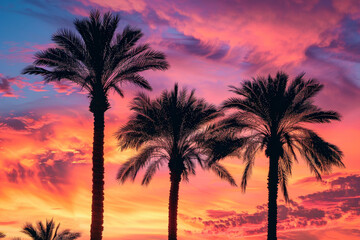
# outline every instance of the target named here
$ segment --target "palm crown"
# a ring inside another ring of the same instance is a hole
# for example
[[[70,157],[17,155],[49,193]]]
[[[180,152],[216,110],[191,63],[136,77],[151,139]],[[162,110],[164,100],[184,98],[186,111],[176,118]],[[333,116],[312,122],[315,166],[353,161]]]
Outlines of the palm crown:
[[[128,26],[120,33],[116,33],[119,17],[106,12],[102,17],[99,11],[91,11],[89,18],[75,20],[74,24],[78,34],[66,29],[61,30],[54,34],[52,40],[56,43],[56,47],[36,53],[34,63],[23,70],[23,73],[29,74],[42,75],[45,82],[68,80],[77,84],[87,91],[91,100],[89,110],[94,114],[93,163],[92,211],[91,240],[101,240],[103,227],[104,181],[104,114],[109,107],[108,94],[111,89],[123,97],[122,84],[128,82],[146,89],[151,89],[149,83],[138,73],[150,69],[164,70],[168,68],[168,64],[163,53],[152,50],[147,44],[136,44],[143,35],[141,31]]]
[[[68,229],[61,231],[63,232],[58,233],[58,230],[60,226],[60,224],[59,223],[56,227],[55,221],[51,220],[50,221],[46,220],[46,224],[43,224],[41,221],[37,222],[36,226],[31,225],[33,224],[28,223],[24,226],[22,232],[29,236],[30,237],[35,240],[73,240],[78,238],[81,236],[80,233],[75,232],[75,233],[70,232],[70,230]]]
[[[206,127],[205,125],[209,124],[220,115],[215,106],[207,104],[204,100],[195,98],[193,90],[189,95],[186,90],[178,91],[178,85],[176,84],[172,92],[163,91],[161,96],[154,100],[152,100],[144,94],[139,94],[133,101],[131,108],[135,113],[130,116],[130,120],[117,133],[120,149],[133,148],[140,149],[139,153],[123,164],[118,173],[117,179],[123,182],[130,177],[134,181],[139,169],[147,167],[142,183],[146,185],[150,182],[153,176],[160,167],[167,163],[170,171],[170,179],[171,185],[169,199],[169,211],[168,240],[177,240],[177,215],[179,188],[180,180],[188,180],[188,176],[195,173],[195,168],[196,162],[202,167],[207,169],[209,168],[216,172],[220,177],[235,185],[235,181],[226,169],[215,161],[211,166],[207,164],[213,158],[219,159],[223,153],[213,153],[212,146],[219,146],[219,140],[209,137],[206,130],[209,129],[216,131],[215,125]]]
[[[289,83],[287,74],[279,72],[274,79],[269,74],[268,78],[259,77],[250,81],[246,81],[240,88],[232,86],[230,90],[241,97],[231,98],[223,103],[223,109],[233,108],[239,110],[221,123],[228,129],[232,129],[236,134],[242,133],[244,144],[240,147],[244,148],[243,158],[246,163],[242,179],[241,186],[244,192],[253,166],[256,152],[265,148],[265,154],[269,159],[268,186],[268,228],[267,240],[277,240],[277,206],[278,184],[280,184],[286,201],[289,201],[287,189],[287,179],[291,173],[293,160],[297,161],[296,153],[300,153],[319,180],[322,172],[329,172],[333,166],[344,166],[341,160],[342,153],[336,146],[325,141],[313,131],[305,127],[305,123],[324,123],[340,119],[339,114],[333,111],[325,111],[315,105],[312,101],[313,97],[324,87],[314,79],[304,80],[302,74]]]
[[[65,79],[74,82],[87,90],[91,99],[90,110],[101,109],[104,111],[110,107],[107,98],[109,91],[112,90],[123,96],[123,92],[121,88],[121,84],[127,82],[134,84],[146,89],[151,89],[148,81],[141,76],[139,72],[150,69],[155,69],[164,70],[168,68],[168,64],[163,53],[152,50],[148,44],[140,44],[135,46],[140,38],[143,36],[141,30],[132,28],[129,26],[125,27],[122,33],[115,33],[117,27],[120,20],[118,16],[114,16],[110,13],[105,13],[102,18],[99,11],[91,11],[89,19],[75,20],[74,24],[80,36],[69,30],[63,29],[54,34],[52,40],[58,45],[54,48],[48,48],[47,50],[36,53],[34,63],[23,70],[23,74],[34,74],[44,76],[45,82],[58,81]]]
[[[200,140],[205,139],[207,128],[203,127],[221,115],[214,106],[206,103],[203,99],[196,99],[192,90],[189,95],[186,90],[179,91],[177,83],[172,92],[164,91],[159,98],[152,100],[144,94],[139,94],[132,103],[131,108],[135,113],[131,116],[127,124],[122,127],[117,133],[120,149],[133,148],[140,149],[138,154],[124,163],[118,173],[117,178],[123,182],[130,177],[135,180],[138,170],[146,166],[148,166],[143,179],[142,184],[148,184],[158,168],[167,162],[170,172],[181,174],[183,179],[187,180],[190,174],[195,174],[195,167],[196,161],[202,168],[208,168],[205,162],[209,161],[209,156],[219,156],[214,154],[211,155],[210,141],[205,142]],[[219,176],[227,180],[234,186],[235,182],[231,176],[224,167],[217,163],[211,165],[211,169],[216,172]]]
[[[244,191],[254,162],[255,153],[259,150],[264,149],[267,157],[275,154],[279,156],[278,169],[279,180],[286,200],[288,200],[288,196],[286,188],[287,178],[291,173],[293,160],[297,161],[297,151],[306,160],[312,172],[314,172],[317,178],[321,178],[320,172],[329,172],[333,166],[344,166],[341,161],[342,153],[336,146],[325,141],[313,131],[305,127],[304,124],[309,123],[326,123],[332,120],[340,120],[339,114],[333,111],[325,111],[315,105],[312,100],[315,95],[322,89],[323,85],[312,79],[308,80],[303,79],[304,74],[299,75],[290,83],[289,83],[287,74],[279,72],[275,78],[270,77],[266,78],[259,77],[251,81],[247,81],[240,87],[230,86],[232,92],[240,96],[236,98],[230,98],[223,103],[223,109],[229,109],[230,108],[240,110],[231,115],[225,122],[230,126],[239,132],[245,133],[246,144],[243,145],[244,149],[244,158],[246,165],[243,175],[241,185]]]

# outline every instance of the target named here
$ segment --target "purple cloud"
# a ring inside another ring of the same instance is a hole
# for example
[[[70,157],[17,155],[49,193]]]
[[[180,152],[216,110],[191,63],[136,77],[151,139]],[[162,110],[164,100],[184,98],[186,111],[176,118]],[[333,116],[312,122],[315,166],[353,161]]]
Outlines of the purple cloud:
[[[37,139],[40,141],[46,141],[55,134],[53,128],[56,123],[56,120],[48,119],[48,116],[38,116],[30,112],[26,112],[28,113],[23,113],[15,115],[12,115],[5,117],[0,116],[0,128],[3,127],[17,131],[24,131],[29,136],[33,136],[31,137]]]
[[[168,48],[174,50],[174,49],[178,51],[197,56],[204,57],[208,59],[215,60],[220,60],[224,58],[227,54],[229,52],[230,46],[223,44],[214,44],[206,43],[192,36],[187,36],[177,32],[164,37],[164,40],[160,43]]]
[[[5,126],[17,131],[27,130],[27,124],[23,121],[18,119],[12,118],[0,118],[0,127],[3,126]]]
[[[360,18],[353,18],[346,16],[340,23],[339,27],[327,31],[323,33],[324,43],[316,44],[310,46],[306,49],[305,54],[310,62],[324,68],[331,68],[331,73],[333,81],[344,81],[344,85],[355,88],[356,88],[357,92],[360,88],[360,73],[356,71],[360,66]],[[327,43],[324,42],[329,39],[333,39]]]
[[[342,218],[349,218],[360,215],[360,175],[355,174],[336,178],[328,181],[329,189],[311,194],[299,196],[299,201],[291,200],[288,205],[282,204],[278,204],[278,228],[279,232],[294,229],[304,229],[314,227],[320,227],[325,226],[332,222]],[[214,210],[207,210],[208,219],[187,218],[183,218],[184,220],[200,222],[204,225],[203,234],[211,234],[226,233],[238,235],[248,235],[265,234],[267,229],[266,227],[267,221],[267,204],[257,206],[257,211],[252,213],[246,212],[238,213],[234,211]],[[280,239],[290,239],[285,237]],[[336,173],[333,177],[337,176]]]
[[[18,97],[18,96],[13,88],[15,86],[20,89],[29,84],[23,80],[25,79],[25,78],[17,76],[18,77],[7,77],[0,73],[0,94],[4,97]]]
[[[77,153],[71,151],[49,150],[41,154],[37,154],[27,157],[35,162],[34,166],[27,167],[18,162],[18,164],[8,163],[8,170],[3,171],[6,176],[8,181],[12,183],[23,183],[29,181],[39,181],[42,186],[51,191],[57,190],[58,191],[62,191],[62,186],[71,183],[69,178],[71,169],[73,166],[73,164],[77,164],[84,161],[85,153],[79,149],[74,149]]]

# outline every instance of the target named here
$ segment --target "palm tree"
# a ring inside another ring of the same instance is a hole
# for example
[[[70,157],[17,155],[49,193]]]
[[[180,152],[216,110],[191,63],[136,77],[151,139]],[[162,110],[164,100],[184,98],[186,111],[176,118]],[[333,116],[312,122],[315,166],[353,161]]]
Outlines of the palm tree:
[[[317,178],[321,180],[321,173],[329,173],[333,166],[343,167],[344,165],[341,160],[342,154],[338,147],[325,141],[313,131],[305,127],[304,124],[311,123],[327,123],[333,120],[340,120],[339,113],[332,111],[324,111],[313,103],[312,98],[324,87],[314,79],[304,80],[304,74],[300,74],[291,83],[286,73],[278,72],[275,78],[268,76],[268,78],[261,77],[245,82],[240,87],[230,86],[231,90],[240,97],[230,98],[223,103],[223,109],[238,110],[222,122],[234,131],[243,135],[246,140],[242,146],[244,162],[246,163],[242,178],[241,187],[244,192],[254,163],[256,152],[265,149],[265,154],[269,159],[268,186],[268,240],[276,240],[278,183],[280,184],[286,201],[289,200],[287,189],[287,180],[291,173],[293,160],[297,161],[297,154],[301,155]]]
[[[45,225],[40,221],[36,223],[38,224],[34,227],[32,224],[28,223],[24,226],[22,231],[21,232],[27,235],[33,239],[36,240],[73,240],[78,238],[82,235],[81,234],[77,232],[73,233],[68,229],[65,230],[59,233],[58,234],[58,230],[60,226],[60,224],[56,225],[52,218],[50,221],[46,220],[46,224]]]
[[[129,121],[123,126],[119,130],[116,134],[119,142],[120,149],[134,148],[139,149],[139,153],[123,164],[118,172],[117,179],[123,183],[129,178],[134,180],[139,170],[146,167],[146,171],[142,183],[143,185],[147,185],[160,167],[167,163],[170,173],[170,181],[171,183],[169,201],[169,207],[168,240],[177,240],[177,216],[179,187],[181,180],[188,181],[188,176],[195,173],[195,167],[196,161],[201,167],[206,168],[211,152],[210,144],[202,142],[201,139],[205,139],[206,125],[215,120],[220,114],[214,106],[208,104],[202,99],[197,99],[194,95],[194,90],[189,95],[185,88],[179,92],[177,83],[171,92],[163,91],[160,97],[152,100],[144,94],[139,94],[132,102],[131,108],[134,112]],[[236,185],[234,180],[225,168],[216,162],[210,167],[214,172],[222,178],[226,180],[232,185]]]
[[[45,83],[64,80],[71,81],[87,91],[90,99],[89,111],[93,113],[94,121],[93,154],[92,158],[93,166],[92,207],[91,240],[102,240],[103,221],[104,181],[104,154],[103,150],[104,140],[104,112],[109,109],[108,94],[112,90],[123,97],[123,91],[120,86],[124,83],[130,83],[143,88],[151,90],[148,81],[138,73],[149,69],[158,70],[165,70],[169,66],[163,53],[152,50],[147,43],[134,46],[143,35],[141,31],[128,26],[120,33],[115,33],[119,21],[119,17],[108,12],[101,16],[100,11],[91,11],[89,19],[75,19],[74,24],[78,34],[66,29],[59,30],[51,39],[58,45],[35,54],[35,62],[23,70],[23,74],[43,75]]]
[[[0,238],[5,238],[7,236],[2,232],[0,232]]]

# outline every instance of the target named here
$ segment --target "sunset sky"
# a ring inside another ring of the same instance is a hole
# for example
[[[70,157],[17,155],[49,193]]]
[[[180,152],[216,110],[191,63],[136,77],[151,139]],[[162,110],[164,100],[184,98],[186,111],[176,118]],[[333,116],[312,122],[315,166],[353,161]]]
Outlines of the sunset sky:
[[[32,62],[34,53],[52,46],[51,37],[59,28],[73,29],[73,19],[86,17],[91,9],[116,12],[121,18],[119,32],[127,24],[142,29],[144,36],[142,41],[165,53],[171,66],[168,71],[148,71],[143,73],[153,87],[152,96],[157,96],[162,90],[171,88],[176,81],[180,86],[196,90],[197,95],[216,105],[233,95],[228,90],[229,85],[239,86],[242,81],[261,75],[275,74],[279,70],[287,72],[292,78],[302,72],[306,73],[305,78],[315,78],[325,85],[315,102],[324,109],[338,111],[342,116],[342,122],[310,126],[324,138],[339,147],[344,153],[345,169],[334,168],[332,174],[325,175],[322,182],[316,181],[303,159],[295,164],[288,188],[291,200],[290,204],[285,204],[281,193],[279,198],[278,233],[280,239],[333,240],[360,239],[360,5],[357,0],[160,0],[1,0],[0,5],[0,231],[11,237],[27,238],[20,231],[25,223],[54,218],[55,222],[61,222],[60,229],[68,228],[82,233],[81,239],[89,239],[91,200],[91,161],[93,118],[88,110],[89,100],[85,92],[68,82],[44,85],[41,77],[20,75],[21,70]],[[178,221],[179,240],[207,239],[212,240],[242,239],[265,240],[267,213],[267,177],[268,161],[263,154],[259,154],[245,194],[211,173],[198,168],[196,176],[190,177],[190,182],[181,182]],[[119,184],[115,178],[120,165],[134,154],[135,150],[119,151],[114,134],[119,127],[126,122],[130,113],[129,102],[140,89],[124,84],[125,98],[110,94],[111,109],[106,112],[105,145],[105,205],[104,240],[167,240],[168,195],[170,186],[168,169],[162,169],[147,187],[140,186],[142,174],[132,183]],[[243,169],[242,160],[228,157],[222,162],[240,184]]]

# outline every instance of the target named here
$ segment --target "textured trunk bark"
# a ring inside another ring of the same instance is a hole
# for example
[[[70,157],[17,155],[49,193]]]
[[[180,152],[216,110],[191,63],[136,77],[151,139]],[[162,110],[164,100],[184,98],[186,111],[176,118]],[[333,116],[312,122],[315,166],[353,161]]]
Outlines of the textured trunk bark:
[[[93,165],[92,172],[93,181],[92,190],[92,218],[91,227],[90,234],[91,232],[90,240],[102,240],[103,223],[104,203],[104,139],[104,111],[94,111],[94,127],[93,150],[93,154],[92,161]]]
[[[270,154],[269,160],[270,164],[269,162],[268,185],[268,231],[267,240],[277,240],[277,208],[278,186],[278,165],[279,157],[278,155],[272,156]]]
[[[169,217],[168,222],[169,220],[168,227],[168,240],[177,240],[177,216],[178,204],[179,186],[181,179],[181,175],[177,173],[172,173],[171,171],[170,176],[170,180],[171,184],[169,200]]]

